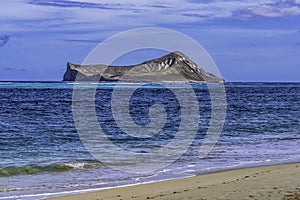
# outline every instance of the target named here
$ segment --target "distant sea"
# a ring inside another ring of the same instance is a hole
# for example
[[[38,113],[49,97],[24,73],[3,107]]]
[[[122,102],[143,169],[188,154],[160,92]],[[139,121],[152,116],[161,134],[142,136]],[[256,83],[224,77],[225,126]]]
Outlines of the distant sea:
[[[211,102],[206,83],[191,83],[199,102],[201,116],[197,133],[194,141],[186,153],[173,163],[159,170],[143,174],[128,173],[120,171],[105,165],[93,157],[84,146],[75,127],[72,110],[72,95],[75,84],[58,82],[0,82],[0,199],[39,199],[81,192],[98,190],[103,188],[142,183],[189,176],[221,170],[283,163],[300,162],[300,83],[225,83],[227,106],[226,118],[221,136],[212,151],[204,158],[199,158],[197,153],[200,147],[210,122],[211,114]],[[114,87],[114,83],[103,83],[97,85],[95,100],[95,111],[100,124],[104,124],[106,129],[110,132],[110,139],[119,144],[126,150],[134,151],[135,145],[127,145],[136,142],[133,137],[119,136],[110,113],[110,100]],[[144,88],[136,93],[135,104],[141,106],[150,101],[146,100],[148,95],[153,96],[159,95],[158,100],[169,100],[174,103],[163,101],[159,102],[167,105],[170,111],[175,112],[171,116],[175,122],[183,118],[193,118],[193,112],[187,116],[180,116],[180,107],[172,97],[168,96],[169,92],[166,88],[159,87],[158,83]],[[142,139],[138,141],[139,147],[147,145],[145,151],[165,145],[167,141],[172,140],[176,133],[166,134],[144,143]],[[136,120],[142,120],[141,124],[147,123],[147,114],[143,113],[143,107],[139,109],[134,109],[130,112]],[[186,88],[179,83],[174,83],[174,90],[185,90]],[[121,89],[125,90],[133,85],[124,83]],[[123,159],[114,156],[114,152],[110,152],[113,160]],[[145,162],[143,166],[146,170],[149,163]]]

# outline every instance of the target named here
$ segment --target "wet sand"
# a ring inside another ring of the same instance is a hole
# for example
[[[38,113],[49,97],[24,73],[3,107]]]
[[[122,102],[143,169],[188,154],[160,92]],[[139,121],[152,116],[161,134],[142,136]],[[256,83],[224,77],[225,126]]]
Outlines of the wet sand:
[[[128,200],[153,199],[157,200],[166,199],[174,200],[191,199],[198,200],[205,199],[209,200],[222,199],[226,199],[230,200],[235,199],[268,199],[272,200],[293,199],[300,199],[300,163],[295,163],[291,164],[288,164],[238,169],[207,174],[186,178],[176,179],[158,182],[115,188],[102,190],[95,192],[86,193],[53,198],[53,200],[102,200]]]

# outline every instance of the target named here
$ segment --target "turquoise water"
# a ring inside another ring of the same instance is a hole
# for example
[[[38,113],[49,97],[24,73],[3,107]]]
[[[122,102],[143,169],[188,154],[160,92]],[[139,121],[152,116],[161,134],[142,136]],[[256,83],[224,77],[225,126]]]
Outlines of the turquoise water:
[[[40,83],[2,82],[0,86],[0,199],[37,199],[85,191],[91,191],[107,187],[138,183],[180,177],[191,176],[201,173],[231,168],[300,161],[300,83],[226,83],[226,118],[221,136],[212,151],[204,158],[198,158],[198,152],[208,128],[211,116],[211,98],[206,84],[191,84],[199,102],[200,112],[199,128],[194,140],[185,153],[169,165],[157,170],[142,174],[129,173],[116,170],[96,159],[88,152],[80,138],[74,122],[72,107],[73,88],[78,84],[55,82]],[[94,104],[98,122],[111,141],[123,149],[137,153],[149,153],[170,143],[176,134],[183,118],[196,118],[197,112],[182,116],[181,107],[171,91],[158,83],[148,84],[136,91],[131,99],[129,108],[132,119],[124,118],[125,122],[131,120],[142,126],[151,122],[149,115],[149,107],[157,103],[163,106],[167,113],[167,120],[162,131],[150,138],[144,139],[134,137],[121,132],[114,121],[114,117],[111,112],[111,96],[116,84],[110,83],[103,84],[79,84],[82,90],[97,87]],[[109,152],[111,160],[115,160],[117,164],[122,165],[122,158],[105,146],[97,145],[105,152]],[[170,85],[171,89],[183,93],[188,88],[183,84],[175,83]],[[122,83],[119,89],[125,91],[137,85]],[[144,162],[140,166],[146,169],[151,163]],[[189,124],[185,124],[184,128],[189,135]],[[160,163],[164,160],[155,159],[153,163]],[[186,98],[187,106],[191,100]],[[182,143],[186,142],[183,136]]]

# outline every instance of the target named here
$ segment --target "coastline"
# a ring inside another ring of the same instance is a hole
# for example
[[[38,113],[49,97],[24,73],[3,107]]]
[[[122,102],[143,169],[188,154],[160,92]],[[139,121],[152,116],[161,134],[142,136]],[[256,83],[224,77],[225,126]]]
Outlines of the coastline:
[[[95,192],[91,192],[58,197],[47,199],[50,200],[75,200],[84,199],[91,200],[110,199],[114,200],[127,199],[209,199],[300,199],[300,163],[293,163],[291,164],[284,164],[236,169],[198,175],[193,177],[174,179],[156,182],[120,187],[100,190]]]

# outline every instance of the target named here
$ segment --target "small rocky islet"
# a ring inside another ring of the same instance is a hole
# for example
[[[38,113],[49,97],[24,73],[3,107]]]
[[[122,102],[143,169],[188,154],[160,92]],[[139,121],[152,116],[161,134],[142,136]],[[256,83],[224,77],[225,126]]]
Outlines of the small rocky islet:
[[[175,51],[168,54],[164,56],[135,65],[125,66],[110,66],[102,64],[90,65],[81,65],[73,64],[69,62],[67,64],[67,69],[63,77],[63,81],[94,81],[98,82],[113,81],[140,82],[210,82],[225,82],[222,78],[218,77],[215,75],[207,72],[202,68],[198,66],[188,57],[179,51]]]

